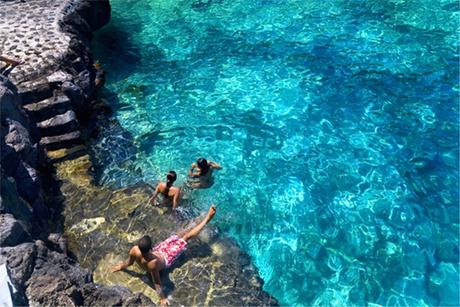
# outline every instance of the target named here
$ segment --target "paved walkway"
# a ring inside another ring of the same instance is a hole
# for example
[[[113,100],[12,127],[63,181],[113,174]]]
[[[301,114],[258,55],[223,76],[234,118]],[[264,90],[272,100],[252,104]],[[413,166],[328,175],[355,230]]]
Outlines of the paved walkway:
[[[61,31],[59,21],[63,19],[64,12],[72,9],[72,1],[38,0],[29,0],[25,2],[15,1],[0,1],[0,55],[25,62],[11,70],[9,77],[15,84],[20,86],[21,82],[34,79],[40,76],[48,75],[52,72],[58,69],[59,60],[63,59],[69,47],[70,39],[69,35]],[[0,62],[0,69],[4,63]]]

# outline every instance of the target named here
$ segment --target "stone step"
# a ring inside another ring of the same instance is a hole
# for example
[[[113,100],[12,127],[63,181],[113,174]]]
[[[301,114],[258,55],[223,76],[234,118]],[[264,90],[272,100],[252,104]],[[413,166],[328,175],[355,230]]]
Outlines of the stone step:
[[[81,156],[87,153],[86,148],[86,146],[82,145],[78,145],[73,147],[47,151],[47,157],[52,161],[50,162],[55,163],[63,161],[67,159],[73,159],[77,157]]]
[[[60,96],[53,97],[34,103],[23,105],[23,107],[30,115],[35,121],[40,122],[51,118],[57,115],[59,115],[71,110],[71,103],[69,99],[64,95],[58,95]]]
[[[71,132],[79,128],[78,119],[77,121],[76,116],[72,109],[62,114],[55,115],[55,116],[46,120],[37,123],[37,126],[40,130],[40,134],[43,136],[53,136],[60,135]]]
[[[44,146],[47,150],[48,151],[52,151],[65,148],[69,148],[77,145],[81,145],[83,143],[81,138],[81,134],[79,130],[60,135],[54,136],[42,137],[40,141],[40,144]]]
[[[39,79],[23,82],[17,85],[18,89],[18,93],[21,97],[23,104],[28,104],[33,103],[52,97],[54,88],[53,84],[50,84],[46,78]]]

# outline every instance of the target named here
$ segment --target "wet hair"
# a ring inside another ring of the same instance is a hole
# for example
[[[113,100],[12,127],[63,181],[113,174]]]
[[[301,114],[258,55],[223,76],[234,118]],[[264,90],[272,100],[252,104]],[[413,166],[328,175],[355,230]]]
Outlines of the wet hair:
[[[206,174],[208,172],[209,168],[208,161],[204,158],[199,158],[197,161],[197,165],[199,166],[200,170],[200,176],[202,176]]]
[[[138,246],[142,254],[145,255],[151,250],[152,246],[152,241],[150,237],[151,236],[145,235],[138,241]]]
[[[166,177],[166,188],[164,192],[165,195],[167,196],[169,192],[170,187],[172,187],[173,183],[176,181],[177,177],[176,172],[174,171],[169,171],[169,172]]]

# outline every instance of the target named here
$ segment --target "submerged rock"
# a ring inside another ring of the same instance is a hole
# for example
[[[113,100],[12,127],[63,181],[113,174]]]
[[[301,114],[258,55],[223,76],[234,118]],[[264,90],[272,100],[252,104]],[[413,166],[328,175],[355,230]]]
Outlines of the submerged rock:
[[[458,292],[459,286],[458,273],[458,266],[450,263],[443,263],[445,262],[439,264],[435,271],[431,274],[429,279],[428,288],[432,295],[438,299],[438,305],[443,306],[459,306],[460,302]]]
[[[73,226],[69,229],[69,232],[76,232],[80,234],[78,235],[84,235],[89,233],[97,229],[99,226],[105,222],[105,218],[103,217],[95,217],[97,218],[84,219],[79,223]]]
[[[105,287],[97,287],[93,284],[88,284],[83,287],[82,291],[82,295],[84,298],[82,305],[89,306],[139,306],[152,305],[152,302],[144,295],[140,293],[134,294],[126,288],[121,286]]]
[[[150,234],[155,242],[161,241],[180,229],[188,229],[194,222],[184,225],[177,221],[173,215],[163,214],[162,209],[147,204],[151,191],[151,187],[140,185],[129,189],[113,190],[93,185],[89,179],[83,181],[77,178],[88,178],[90,166],[87,155],[71,161],[67,161],[57,164],[57,173],[63,184],[62,190],[66,199],[65,216],[70,249],[84,265],[94,269],[94,281],[109,286],[124,285],[134,292],[143,294],[156,303],[159,299],[147,274],[135,264],[122,272],[110,273],[110,267],[127,258],[129,249],[144,234]],[[172,304],[191,305],[274,305],[278,303],[262,290],[263,283],[247,258],[233,241],[217,236],[217,232],[210,226],[200,234],[199,238],[190,242],[187,249],[171,268],[162,273],[163,284]]]

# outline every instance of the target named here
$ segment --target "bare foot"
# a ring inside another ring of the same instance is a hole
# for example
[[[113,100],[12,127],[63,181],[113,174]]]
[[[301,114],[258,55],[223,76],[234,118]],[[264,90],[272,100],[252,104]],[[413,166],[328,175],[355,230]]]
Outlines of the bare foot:
[[[216,208],[214,204],[213,203],[210,207],[206,218],[208,223],[212,218],[213,218],[216,212]]]

